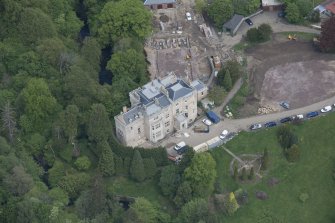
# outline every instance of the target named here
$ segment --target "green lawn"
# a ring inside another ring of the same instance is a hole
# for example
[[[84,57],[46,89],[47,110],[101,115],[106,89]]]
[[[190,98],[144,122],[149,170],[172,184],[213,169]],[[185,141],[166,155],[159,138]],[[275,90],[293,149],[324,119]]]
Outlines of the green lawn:
[[[134,197],[143,197],[147,199],[152,203],[168,212],[174,211],[173,205],[168,199],[162,195],[157,181],[154,179],[147,180],[141,183],[138,183],[124,177],[114,177],[109,179],[107,184],[110,190],[112,190],[114,194],[127,196]]]
[[[311,33],[299,32],[281,32],[280,34],[286,37],[289,35],[296,35],[296,36],[298,40],[310,41],[314,40],[312,39],[317,36],[315,33]]]
[[[227,144],[227,148],[237,154],[250,153],[261,153],[264,148],[268,148],[270,154],[271,164],[268,172],[261,182],[254,184],[236,184],[228,174],[228,170],[231,157],[226,152],[221,149],[216,149],[212,153],[217,163],[217,171],[219,179],[229,192],[241,187],[247,189],[249,196],[249,203],[237,211],[233,217],[229,217],[223,216],[222,221],[231,223],[238,222],[248,223],[269,222],[297,223],[304,222],[318,222],[323,223],[334,222],[335,218],[335,213],[333,209],[335,205],[335,182],[332,177],[332,172],[335,166],[335,128],[333,123],[335,122],[335,112],[324,117],[320,117],[306,122],[302,125],[293,127],[299,138],[301,151],[301,157],[299,161],[293,164],[288,163],[284,157],[275,135],[276,128],[252,133],[250,132],[244,132]],[[255,191],[260,190],[267,192],[269,196],[268,200],[262,201],[255,198]],[[272,187],[268,186],[267,182],[270,177],[275,177],[279,179],[280,183]],[[299,196],[303,193],[309,194],[309,198],[304,204],[299,200]]]

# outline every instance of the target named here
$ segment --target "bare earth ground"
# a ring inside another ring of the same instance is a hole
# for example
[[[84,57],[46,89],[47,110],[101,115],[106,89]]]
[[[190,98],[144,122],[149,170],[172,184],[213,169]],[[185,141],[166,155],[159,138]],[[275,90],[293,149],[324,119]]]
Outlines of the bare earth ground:
[[[248,97],[246,105],[240,111],[242,116],[246,116],[256,113],[259,106],[269,105],[279,109],[283,109],[277,104],[281,101],[286,100],[290,103],[290,108],[299,108],[325,99],[335,95],[335,56],[330,54],[324,54],[317,52],[310,42],[299,41],[289,41],[279,35],[274,35],[273,41],[260,45],[246,50],[250,72],[250,80],[251,92]]]

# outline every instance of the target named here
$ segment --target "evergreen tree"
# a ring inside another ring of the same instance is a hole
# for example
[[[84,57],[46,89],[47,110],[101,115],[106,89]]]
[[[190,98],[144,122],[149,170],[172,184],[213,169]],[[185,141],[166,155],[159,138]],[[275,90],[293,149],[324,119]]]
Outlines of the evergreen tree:
[[[143,160],[139,151],[137,150],[135,150],[132,161],[131,160],[130,173],[131,177],[135,180],[139,182],[142,182],[145,178],[146,176],[144,167]]]
[[[223,87],[227,90],[225,91],[230,91],[232,87],[232,81],[231,76],[229,70],[226,70],[223,82]]]
[[[131,162],[131,158],[129,157],[125,157],[123,163],[123,172],[125,175],[129,175],[130,171]]]
[[[253,180],[255,175],[254,172],[254,167],[251,167],[250,171],[249,176],[248,175],[249,180]]]
[[[101,154],[98,166],[103,176],[110,176],[114,174],[115,173],[115,169],[114,160],[113,154],[109,145],[106,140],[98,144],[99,149],[101,150]]]
[[[247,180],[247,176],[246,169],[244,166],[242,169],[241,179],[244,181]]]
[[[234,165],[234,169],[233,178],[236,182],[238,178],[238,169],[237,165]]]
[[[120,157],[116,155],[114,156],[115,170],[116,175],[122,175],[124,174],[123,167],[124,169],[123,163],[123,159]]]
[[[146,158],[148,159],[143,159],[143,162],[145,170],[146,176],[149,178],[154,177],[157,172],[157,167],[154,159],[152,158]]]
[[[239,207],[239,206],[235,197],[234,193],[232,192],[228,195],[230,196],[226,199],[225,200],[224,204],[228,215],[231,216],[236,212]]]
[[[268,150],[267,148],[265,149],[264,150],[261,162],[262,162],[261,169],[263,170],[267,170],[269,163],[269,159]]]

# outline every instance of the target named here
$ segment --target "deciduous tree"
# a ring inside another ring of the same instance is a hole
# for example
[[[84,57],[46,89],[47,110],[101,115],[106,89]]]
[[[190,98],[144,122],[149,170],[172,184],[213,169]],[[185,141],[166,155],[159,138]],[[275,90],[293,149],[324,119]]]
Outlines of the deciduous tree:
[[[193,158],[191,164],[188,168],[186,168],[184,175],[186,180],[189,181],[193,191],[194,195],[201,197],[204,197],[210,194],[214,189],[214,184],[216,176],[216,168],[215,170],[216,165],[215,161],[210,154],[211,153],[199,153],[201,154],[196,154]]]
[[[300,12],[298,6],[294,3],[289,3],[286,8],[285,11],[287,13],[286,16],[287,20],[291,23],[297,23],[301,21],[301,17]]]
[[[15,133],[17,129],[16,128],[16,124],[15,113],[13,108],[9,102],[7,102],[3,107],[1,110],[1,119],[2,129],[7,132],[7,135],[11,143],[12,141],[13,143]]]
[[[34,183],[32,177],[28,174],[26,172],[22,166],[15,166],[12,170],[10,175],[9,175],[4,179],[4,183],[8,191],[10,191],[13,195],[17,196],[21,196],[28,192],[33,187]]]
[[[214,0],[207,8],[207,12],[209,17],[213,20],[215,25],[218,29],[222,29],[222,25],[232,17],[233,13],[233,5],[231,0]]]
[[[320,47],[323,52],[327,52],[334,53],[335,51],[335,18],[334,16],[330,18],[322,23],[321,28]]]
[[[49,124],[53,120],[49,120],[54,116],[58,108],[58,105],[56,100],[51,93],[48,86],[43,79],[32,78],[28,83],[26,87],[22,90],[21,94],[24,104],[24,114],[20,118],[20,123],[24,130],[28,132],[39,132],[43,131],[45,126]]]
[[[176,192],[178,185],[180,181],[180,175],[178,174],[178,170],[176,166],[174,165],[171,165],[167,166],[162,169],[159,185],[161,189],[163,194],[167,196],[174,196]]]
[[[206,222],[209,215],[209,211],[207,201],[204,199],[193,199],[184,205],[181,210],[176,221],[181,223],[185,222],[192,223],[197,223],[202,221]]]
[[[105,4],[99,16],[99,24],[97,31],[99,40],[102,45],[109,45],[113,41],[120,38],[132,36],[135,36],[139,38],[144,38],[151,33],[152,28],[151,25],[151,21],[152,15],[148,10],[144,8],[142,1],[124,0],[122,1],[114,2],[112,1]]]
[[[124,78],[130,79],[136,83],[141,84],[147,82],[148,78],[146,71],[146,63],[145,58],[142,52],[135,51],[134,49],[127,49],[127,50],[123,52],[121,51],[114,53],[113,56],[107,65],[107,68],[112,71],[113,75],[113,80],[116,81],[119,79]]]

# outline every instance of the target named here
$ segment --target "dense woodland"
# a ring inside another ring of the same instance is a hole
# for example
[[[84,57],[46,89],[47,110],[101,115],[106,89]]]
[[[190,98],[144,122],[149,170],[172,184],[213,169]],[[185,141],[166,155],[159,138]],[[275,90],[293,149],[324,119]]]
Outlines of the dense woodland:
[[[0,222],[44,222],[146,222],[217,222],[215,215],[208,215],[207,198],[214,190],[216,175],[215,169],[216,163],[209,153],[196,155],[189,149],[179,166],[169,163],[164,147],[151,150],[127,148],[117,143],[113,134],[113,117],[121,111],[121,107],[128,104],[128,92],[149,80],[143,46],[145,38],[152,32],[152,13],[145,9],[142,1],[134,0],[111,1],[101,0],[0,0],[0,79],[1,134],[0,139]],[[107,184],[120,176],[131,179],[135,183],[153,179],[159,187],[162,194],[172,205],[168,212],[144,198],[134,198],[129,207],[123,208],[116,198],[117,194]],[[98,77],[102,70],[106,70],[112,74],[111,84],[102,84]],[[228,215],[237,209],[236,199],[231,195],[225,205]],[[108,48],[113,52],[111,58],[103,54]]]
[[[144,38],[151,33],[151,13],[143,7],[143,2],[134,0],[112,1],[78,0],[0,0],[0,39],[0,79],[1,134],[0,141],[0,175],[1,179],[0,196],[0,222],[108,222],[133,221],[140,209],[147,208],[157,211],[146,199],[140,199],[127,213],[114,198],[114,194],[108,190],[105,181],[108,177],[122,175],[140,181],[156,176],[157,166],[168,165],[167,158],[164,148],[147,151],[125,148],[117,143],[113,137],[113,118],[128,101],[128,92],[148,81],[143,44]],[[112,84],[99,84],[99,73],[103,68],[113,73]],[[102,68],[102,49],[112,48],[113,55]],[[86,25],[86,31],[81,29]]]

